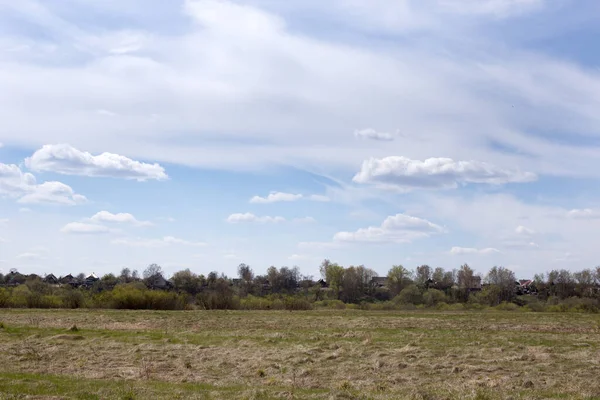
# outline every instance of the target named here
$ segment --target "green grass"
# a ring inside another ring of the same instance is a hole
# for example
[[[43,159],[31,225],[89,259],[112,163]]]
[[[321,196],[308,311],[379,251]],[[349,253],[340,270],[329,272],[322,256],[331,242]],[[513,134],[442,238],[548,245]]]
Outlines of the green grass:
[[[562,398],[586,400],[600,398],[600,317],[589,314],[552,314],[517,312],[357,311],[190,311],[186,312],[93,310],[0,310],[0,319],[4,326],[0,331],[0,398],[143,399],[147,398],[252,399],[288,398],[303,399],[503,399]],[[79,328],[75,333],[67,330],[74,325]]]

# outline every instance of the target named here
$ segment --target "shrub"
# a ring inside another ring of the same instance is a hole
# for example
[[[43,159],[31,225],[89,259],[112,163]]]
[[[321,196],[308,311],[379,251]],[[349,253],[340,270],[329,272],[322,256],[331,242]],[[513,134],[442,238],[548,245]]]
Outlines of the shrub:
[[[401,291],[395,298],[394,296],[393,302],[397,304],[411,304],[415,305],[423,303],[423,296],[420,289],[414,284],[408,286]]]
[[[62,291],[59,295],[62,301],[63,307],[72,309],[79,308],[83,308],[85,300],[83,293],[79,290],[69,288]]]
[[[519,306],[513,303],[503,302],[494,308],[497,310],[506,311],[515,311],[519,309]]]
[[[7,289],[1,288],[0,289],[0,308],[8,307],[9,305],[10,297],[10,293]]]
[[[284,299],[284,305],[286,310],[310,310],[313,308],[311,303],[307,299],[303,297],[295,297],[289,296]]]
[[[446,301],[446,296],[444,292],[436,289],[429,289],[424,292],[423,297],[424,302],[426,306],[431,307],[444,302]]]

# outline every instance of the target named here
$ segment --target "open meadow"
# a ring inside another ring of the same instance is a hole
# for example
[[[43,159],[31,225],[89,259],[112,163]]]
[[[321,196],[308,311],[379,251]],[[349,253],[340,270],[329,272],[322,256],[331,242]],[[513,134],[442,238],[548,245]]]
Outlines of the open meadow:
[[[360,311],[356,310],[288,311],[199,311],[0,310],[0,399],[158,399],[267,399],[274,398],[320,399],[600,399],[600,316],[588,314],[509,312]]]

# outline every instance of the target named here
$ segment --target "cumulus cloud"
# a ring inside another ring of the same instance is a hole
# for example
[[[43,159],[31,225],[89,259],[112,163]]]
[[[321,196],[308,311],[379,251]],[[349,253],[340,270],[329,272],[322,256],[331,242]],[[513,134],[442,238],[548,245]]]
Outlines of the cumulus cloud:
[[[18,203],[29,204],[39,204],[43,203],[65,205],[75,205],[85,203],[87,200],[85,196],[76,194],[71,187],[61,182],[51,181],[38,184],[34,175],[30,173],[24,173],[17,165],[0,163],[0,196],[4,196],[17,199]]]
[[[227,222],[232,224],[241,223],[277,223],[286,222],[285,218],[278,216],[273,217],[271,216],[257,216],[251,213],[236,213],[231,215],[227,218]]]
[[[71,234],[82,234],[89,235],[104,234],[109,232],[109,228],[101,225],[94,224],[90,224],[78,222],[73,222],[64,226],[61,230],[62,233]]]
[[[153,224],[148,221],[140,221],[135,218],[132,214],[128,213],[120,213],[114,214],[107,211],[100,211],[90,218],[90,220],[99,223],[112,223],[129,224],[137,226],[152,226]]]
[[[455,188],[468,183],[479,183],[499,185],[514,182],[529,182],[537,179],[536,174],[514,170],[502,169],[486,163],[475,161],[455,161],[449,158],[430,158],[423,161],[410,159],[402,156],[391,156],[382,159],[372,158],[363,162],[360,172],[354,176],[353,181],[357,183],[368,184],[373,184],[386,188],[395,188],[406,191],[416,189],[436,189]]]
[[[388,242],[407,243],[419,238],[428,237],[433,234],[437,234],[445,232],[444,228],[427,220],[404,214],[399,214],[387,217],[379,227],[374,227],[362,228],[354,232],[339,232],[334,235],[334,241],[345,242]]]
[[[487,255],[491,254],[500,253],[501,252],[497,249],[493,248],[484,248],[480,249],[476,248],[454,247],[450,250],[450,254],[457,255],[467,255],[471,254],[480,255]]]
[[[575,209],[568,211],[567,216],[568,218],[575,219],[586,220],[599,219],[600,217],[600,212],[596,210],[591,209],[587,208],[589,209]]]
[[[358,138],[365,139],[380,141],[393,141],[395,137],[391,133],[379,132],[370,128],[366,128],[368,129],[356,130],[353,135]]]
[[[58,144],[56,145],[45,145],[24,161],[27,167],[34,171],[42,171],[53,172],[66,175],[79,175],[93,177],[107,177],[129,179],[141,181],[152,180],[164,180],[168,178],[163,167],[158,164],[149,164],[133,160],[121,155],[106,152],[96,156],[79,150],[67,144]]]
[[[321,195],[315,195],[315,194],[306,196],[301,194],[296,194],[280,192],[272,191],[268,196],[264,197],[259,196],[255,196],[250,199],[250,203],[259,204],[266,204],[280,202],[292,202],[297,201],[303,199],[320,202],[327,202],[330,200],[327,196]]]
[[[87,198],[82,195],[76,194],[71,187],[60,182],[56,182],[45,182],[39,185],[35,185],[29,193],[19,199],[18,202],[24,204],[34,204],[49,203],[65,205],[77,205],[87,202]]]
[[[132,247],[146,247],[150,248],[155,247],[166,247],[175,245],[195,247],[200,247],[208,245],[204,242],[195,242],[182,239],[171,236],[166,236],[159,239],[130,238],[116,239],[112,241],[113,244],[122,245]]]

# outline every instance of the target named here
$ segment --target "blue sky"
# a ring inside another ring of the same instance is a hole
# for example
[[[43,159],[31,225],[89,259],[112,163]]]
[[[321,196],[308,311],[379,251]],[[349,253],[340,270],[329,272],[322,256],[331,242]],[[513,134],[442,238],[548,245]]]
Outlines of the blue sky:
[[[205,274],[215,269],[234,276],[238,264],[244,261],[260,273],[270,266],[298,265],[305,274],[318,276],[318,265],[325,257],[347,266],[363,264],[384,275],[393,264],[455,268],[466,262],[483,274],[495,264],[512,268],[520,278],[557,268],[579,269],[597,266],[595,235],[600,227],[599,175],[600,139],[600,69],[593,39],[599,35],[599,3],[591,0],[334,0],[162,1],[0,0],[0,270],[63,274],[117,272],[124,266],[142,271],[149,263],[160,263],[168,274],[184,268]]]

